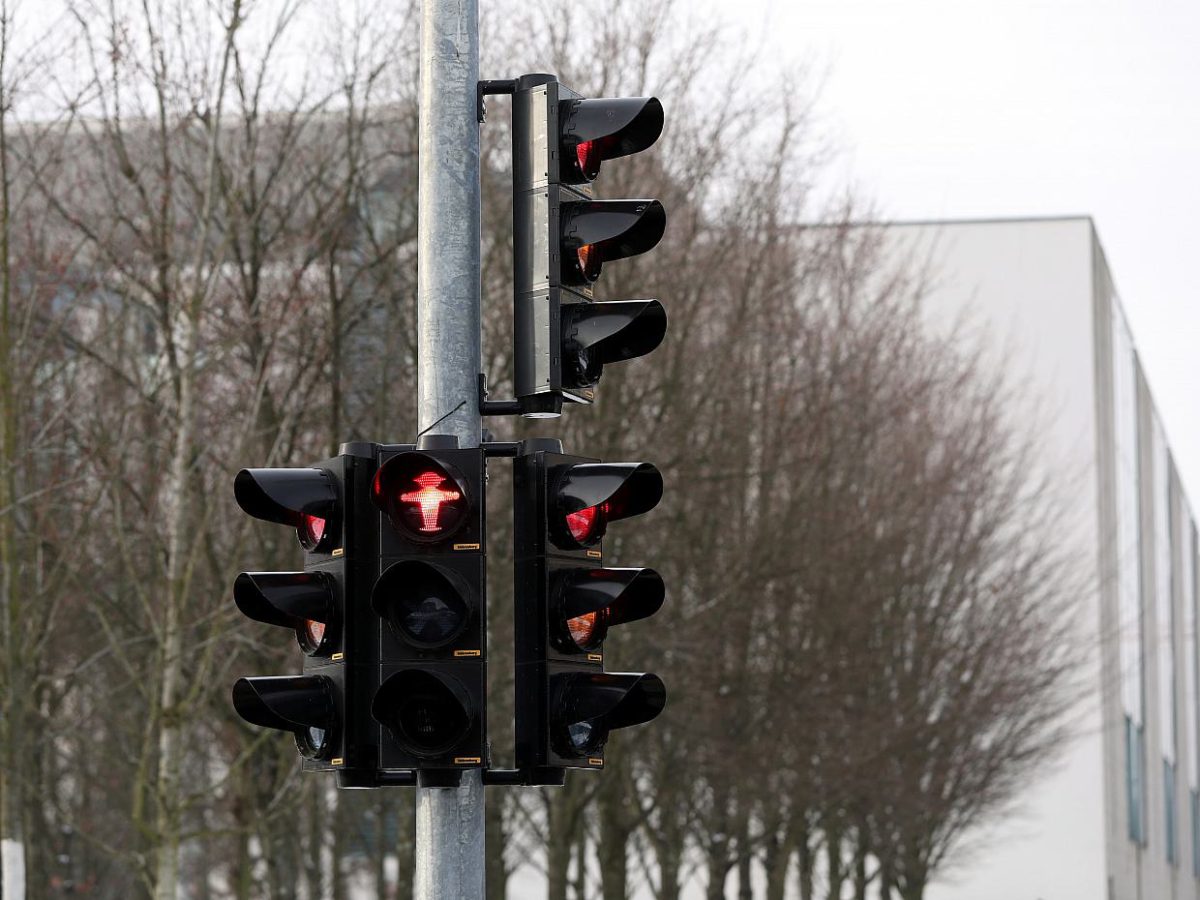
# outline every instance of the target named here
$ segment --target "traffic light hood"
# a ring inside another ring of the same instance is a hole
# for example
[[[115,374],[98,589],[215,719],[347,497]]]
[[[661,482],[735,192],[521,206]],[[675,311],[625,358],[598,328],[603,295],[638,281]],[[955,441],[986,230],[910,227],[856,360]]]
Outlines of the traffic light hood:
[[[300,527],[305,515],[330,520],[337,510],[338,498],[335,482],[325,470],[314,468],[259,468],[240,470],[235,479],[235,497],[240,507],[247,513],[259,519]]]
[[[657,245],[664,233],[666,222],[665,209],[656,199],[623,199],[617,200],[579,201],[564,204],[561,231],[564,242],[575,247],[594,246],[600,254],[602,262],[634,256],[648,251]]]
[[[310,727],[329,729],[334,721],[335,713],[332,682],[328,677],[317,675],[275,676],[241,678],[235,683],[232,694],[236,711],[245,721],[264,727],[294,732]]]
[[[308,620],[329,624],[334,617],[335,603],[329,576],[319,571],[304,572],[248,572],[237,575],[234,586],[234,599],[239,609],[249,618],[269,624],[298,629]]]
[[[561,599],[560,613],[565,620],[605,610],[604,626],[626,623],[649,617],[661,608],[666,593],[662,577],[652,568],[598,568],[569,570],[562,573],[559,587]]]
[[[661,473],[650,463],[584,463],[565,467],[559,476],[556,489],[561,511],[566,515],[592,507],[604,505],[607,519],[611,521],[644,513],[655,507],[662,497],[663,485]]]
[[[565,680],[562,686],[560,723],[566,726],[580,722],[591,722],[599,732],[641,724],[652,720],[664,710],[666,699],[665,686],[659,677],[651,673],[597,673],[592,675],[573,674],[558,677]]]
[[[662,342],[666,332],[666,312],[658,299],[579,303],[564,306],[562,324],[564,339],[585,351],[601,365],[634,358],[650,353]]]
[[[604,160],[633,154],[651,146],[661,134],[664,122],[662,106],[656,98],[601,98],[567,100],[560,103],[561,158],[563,163],[563,179],[568,183],[588,182],[596,177]]]

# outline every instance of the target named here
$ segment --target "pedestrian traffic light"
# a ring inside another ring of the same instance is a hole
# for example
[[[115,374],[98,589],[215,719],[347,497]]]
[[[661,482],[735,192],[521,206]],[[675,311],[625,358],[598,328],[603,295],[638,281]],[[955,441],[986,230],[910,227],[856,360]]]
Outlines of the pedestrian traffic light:
[[[526,75],[516,80],[513,103],[515,388],[523,414],[536,417],[558,415],[563,400],[590,404],[604,365],[644,355],[657,347],[665,334],[666,318],[662,305],[654,298],[595,302],[592,289],[606,263],[645,253],[659,243],[665,228],[665,212],[657,199],[593,199],[591,185],[606,160],[637,153],[653,145],[663,129],[663,108],[656,98],[584,98],[548,75]]]
[[[648,722],[662,711],[667,696],[662,681],[654,674],[605,672],[603,644],[609,628],[652,616],[663,605],[664,584],[657,572],[648,568],[605,568],[601,542],[609,523],[650,511],[660,500],[663,488],[660,473],[648,463],[611,463],[563,454],[557,440],[524,441],[514,463],[516,643],[516,733],[517,767],[532,773],[532,783],[551,782],[554,769],[603,766],[605,745],[612,730]]]
[[[483,449],[457,449],[457,440],[441,435],[424,435],[417,447],[382,447],[371,491],[380,537],[378,564],[369,604],[380,625],[380,683],[371,705],[371,714],[382,726],[380,768],[418,770],[430,784],[442,772],[485,764],[486,723],[484,496],[485,463]]]
[[[252,620],[292,630],[305,655],[301,675],[240,677],[233,688],[233,705],[241,717],[252,724],[292,733],[307,769],[338,770],[340,785],[372,783],[377,765],[378,727],[367,710],[378,681],[378,630],[373,616],[361,614],[369,584],[364,575],[378,559],[377,539],[367,497],[375,465],[374,444],[346,444],[340,456],[303,468],[244,469],[234,478],[235,498],[244,511],[258,518],[294,527],[305,554],[303,571],[241,572],[234,582],[234,599],[240,611]]]

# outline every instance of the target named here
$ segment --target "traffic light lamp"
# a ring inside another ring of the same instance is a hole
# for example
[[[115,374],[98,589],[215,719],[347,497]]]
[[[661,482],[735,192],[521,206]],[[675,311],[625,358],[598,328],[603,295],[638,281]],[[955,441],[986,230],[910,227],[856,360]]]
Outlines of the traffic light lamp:
[[[485,657],[484,450],[458,448],[455,440],[427,434],[418,449],[381,447],[379,467],[372,481],[371,498],[378,520],[379,556],[369,603],[380,629],[379,687],[371,702],[371,716],[384,727],[380,747],[380,768],[418,770],[432,783],[437,773],[483,765],[485,756]]]
[[[655,350],[665,334],[666,318],[662,305],[654,298],[595,302],[592,289],[607,263],[645,253],[658,243],[666,229],[663,205],[652,199],[594,200],[590,187],[606,160],[637,153],[653,145],[663,129],[663,108],[656,98],[583,98],[548,75],[525,75],[514,83],[513,122],[514,188],[514,312],[516,352],[515,386],[522,413],[533,417],[557,415],[564,400],[589,404],[605,365],[640,356]]]
[[[372,783],[376,770],[379,729],[366,708],[378,682],[378,637],[374,622],[358,612],[367,588],[371,560],[378,560],[377,541],[367,497],[375,463],[374,445],[346,444],[341,455],[309,467],[244,469],[234,479],[235,498],[244,511],[257,518],[294,527],[305,554],[303,571],[243,572],[235,579],[233,593],[237,608],[251,620],[291,630],[304,654],[301,675],[240,677],[233,688],[233,705],[241,717],[254,725],[292,733],[307,769],[337,770],[341,785]]]
[[[661,680],[654,674],[605,672],[603,644],[610,628],[652,616],[662,605],[665,593],[662,578],[651,568],[605,568],[601,542],[610,523],[647,512],[659,502],[663,489],[660,473],[648,463],[610,463],[562,454],[558,441],[525,441],[514,462],[517,740],[517,763],[536,783],[554,781],[553,771],[565,768],[602,766],[604,748],[611,731],[653,720],[663,708],[667,694]]]

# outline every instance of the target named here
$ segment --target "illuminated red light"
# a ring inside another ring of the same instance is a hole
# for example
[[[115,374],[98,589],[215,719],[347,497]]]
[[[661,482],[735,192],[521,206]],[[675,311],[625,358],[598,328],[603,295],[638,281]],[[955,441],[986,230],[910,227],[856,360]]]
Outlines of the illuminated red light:
[[[443,505],[461,499],[461,493],[456,490],[445,490],[439,487],[446,479],[444,475],[431,471],[426,471],[412,479],[420,486],[418,490],[405,492],[399,496],[400,502],[415,505],[419,510],[421,521],[419,532],[430,534],[440,531],[439,519]]]
[[[568,530],[574,540],[582,544],[588,542],[603,525],[603,515],[607,510],[607,503],[596,506],[588,507],[566,515],[565,519]]]
[[[575,149],[578,168],[581,174],[589,180],[593,179],[598,173],[601,161],[600,149],[596,141],[586,141],[578,143]]]
[[[302,522],[300,528],[301,542],[307,549],[313,549],[323,541],[326,531],[326,519],[306,514],[302,514]]]

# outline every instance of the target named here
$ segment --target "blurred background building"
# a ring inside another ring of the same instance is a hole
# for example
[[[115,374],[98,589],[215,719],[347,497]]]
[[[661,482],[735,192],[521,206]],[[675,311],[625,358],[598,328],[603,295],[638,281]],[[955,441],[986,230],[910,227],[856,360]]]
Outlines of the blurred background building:
[[[1090,217],[899,223],[884,229],[890,249],[926,261],[930,280],[927,311],[932,329],[959,329],[964,340],[978,341],[990,363],[1019,376],[1017,415],[1033,417],[1041,461],[1069,507],[1063,539],[1075,542],[1086,586],[1078,620],[1078,638],[1092,650],[1081,689],[1074,740],[1056,771],[1028,785],[1017,815],[982,836],[973,853],[928,892],[931,898],[1062,900],[1200,897],[1200,736],[1197,731],[1197,533],[1193,513],[1170,451],[1168,428],[1158,414],[1101,244]]]

